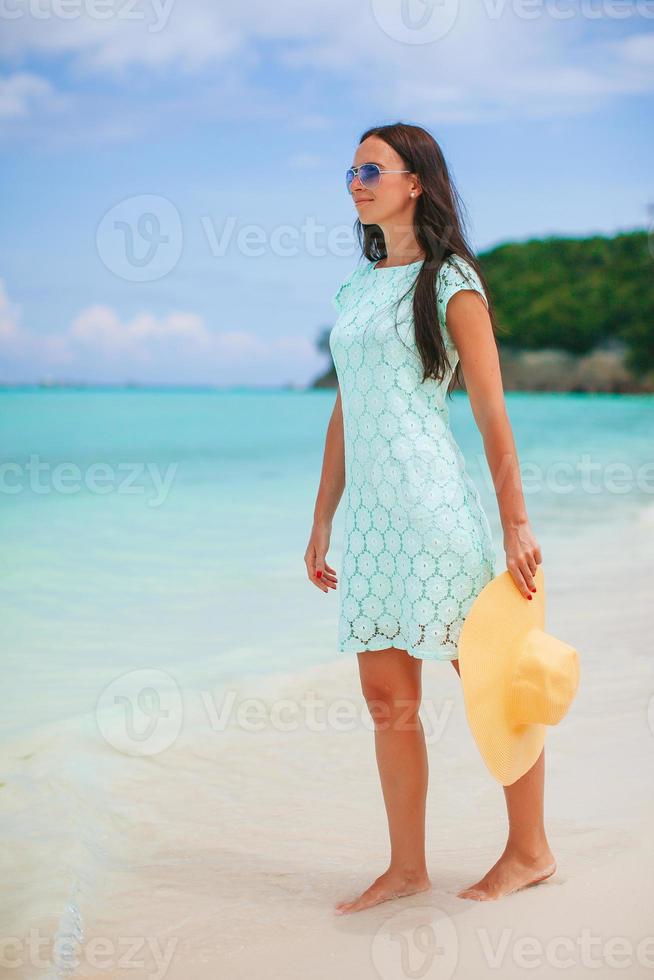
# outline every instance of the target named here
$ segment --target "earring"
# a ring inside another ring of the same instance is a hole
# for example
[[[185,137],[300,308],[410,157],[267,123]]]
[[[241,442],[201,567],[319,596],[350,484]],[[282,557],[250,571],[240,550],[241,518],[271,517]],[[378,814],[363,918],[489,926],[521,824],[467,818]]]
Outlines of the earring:
[[[415,197],[415,193],[413,192],[411,192],[410,195],[412,198]]]

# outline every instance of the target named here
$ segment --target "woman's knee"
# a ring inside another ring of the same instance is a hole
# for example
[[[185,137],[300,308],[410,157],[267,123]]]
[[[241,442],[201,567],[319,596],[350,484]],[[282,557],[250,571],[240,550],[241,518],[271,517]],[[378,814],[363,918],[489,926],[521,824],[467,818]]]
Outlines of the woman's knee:
[[[362,692],[373,717],[392,717],[401,712],[418,713],[421,700],[421,683],[419,673],[410,665],[408,670],[400,663],[379,657],[376,661],[368,661],[361,665],[360,676]]]

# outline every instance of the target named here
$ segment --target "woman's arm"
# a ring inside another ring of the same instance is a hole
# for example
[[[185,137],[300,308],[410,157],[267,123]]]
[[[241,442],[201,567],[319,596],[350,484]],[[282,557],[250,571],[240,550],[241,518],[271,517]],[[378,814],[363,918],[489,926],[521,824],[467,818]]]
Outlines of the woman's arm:
[[[314,509],[314,520],[309,542],[304,557],[309,579],[323,591],[327,592],[329,588],[336,588],[337,578],[335,571],[325,560],[329,545],[333,518],[343,493],[345,481],[344,445],[343,421],[340,388],[337,388],[337,396],[327,429],[320,482]]]
[[[447,329],[457,349],[473,414],[481,434],[497,497],[500,517],[504,533],[504,547],[507,558],[507,567],[523,595],[530,598],[530,592],[535,591],[533,576],[542,560],[540,548],[532,533],[527,515],[514,439],[506,409],[498,354],[489,314],[482,297],[476,291],[463,289],[456,292],[447,305]]]

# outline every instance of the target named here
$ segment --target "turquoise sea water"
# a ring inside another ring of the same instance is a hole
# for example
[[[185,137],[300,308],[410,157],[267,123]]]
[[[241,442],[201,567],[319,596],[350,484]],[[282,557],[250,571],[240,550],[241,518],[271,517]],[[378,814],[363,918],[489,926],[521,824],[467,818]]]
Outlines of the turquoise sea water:
[[[335,657],[337,594],[320,592],[308,582],[303,561],[321,469],[325,432],[335,395],[331,391],[57,390],[26,388],[0,391],[1,641],[7,695],[1,726],[7,735],[92,710],[101,689],[122,671],[156,666],[197,685],[257,673],[291,670]],[[546,556],[561,539],[584,530],[615,524],[654,502],[654,401],[653,397],[507,393],[506,400],[521,464],[529,517]],[[465,394],[457,393],[450,405],[451,424],[488,513],[502,571],[502,534],[482,443]],[[340,571],[341,509],[336,515],[328,561]]]

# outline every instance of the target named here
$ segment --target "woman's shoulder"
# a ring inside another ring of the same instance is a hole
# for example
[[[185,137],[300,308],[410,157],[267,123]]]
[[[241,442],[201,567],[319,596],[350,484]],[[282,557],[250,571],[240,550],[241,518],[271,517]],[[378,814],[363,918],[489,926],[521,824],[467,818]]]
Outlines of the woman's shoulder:
[[[481,280],[476,270],[470,261],[460,254],[452,253],[448,258],[444,260],[439,268],[437,278],[437,293],[439,304],[444,312],[449,301],[456,292],[463,289],[470,289],[479,292],[488,307],[488,300]]]
[[[468,276],[479,283],[480,281],[478,274],[474,266],[467,258],[460,254],[456,253],[451,253],[441,264],[438,275],[440,281],[445,281]]]

